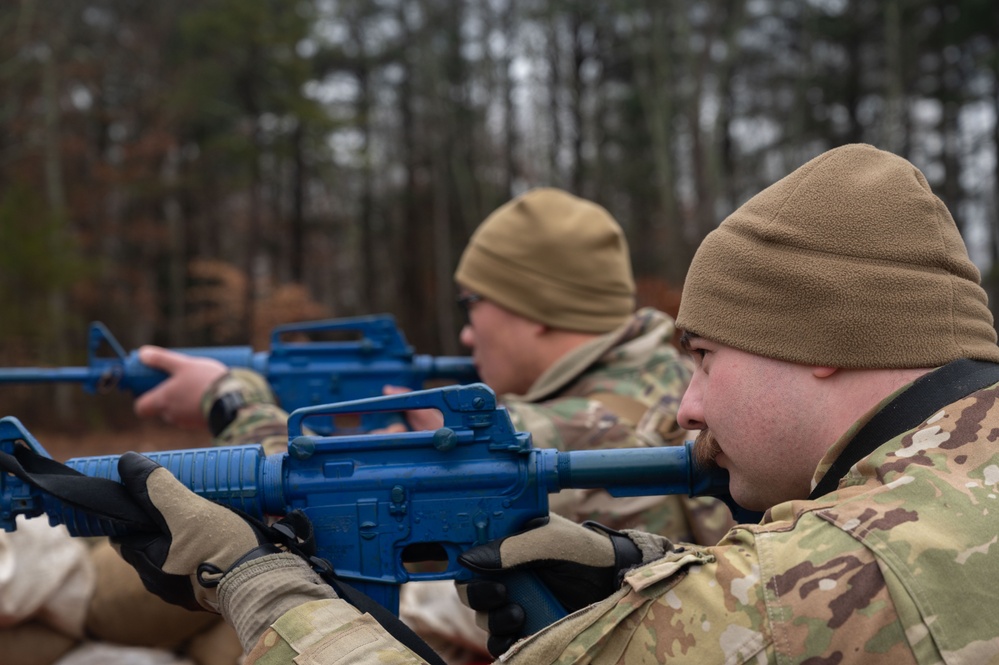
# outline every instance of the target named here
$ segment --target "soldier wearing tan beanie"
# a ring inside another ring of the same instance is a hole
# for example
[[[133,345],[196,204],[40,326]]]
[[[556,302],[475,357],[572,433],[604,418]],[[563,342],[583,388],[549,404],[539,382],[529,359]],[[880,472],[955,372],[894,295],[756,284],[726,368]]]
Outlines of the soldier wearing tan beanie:
[[[455,280],[459,285],[527,318],[561,329],[589,333],[605,333],[623,324],[633,313],[635,302],[635,285],[632,275],[628,245],[621,228],[603,207],[557,189],[543,188],[533,190],[503,205],[489,216],[472,235],[455,272]]]
[[[681,426],[701,432],[696,445],[703,459],[728,471],[731,494],[744,507],[764,512],[760,523],[735,526],[715,547],[695,547],[664,542],[647,533],[625,532],[643,554],[639,568],[619,567],[624,583],[606,586],[589,597],[590,606],[516,644],[502,656],[505,664],[546,662],[605,663],[836,663],[999,662],[999,627],[985,607],[995,605],[993,582],[999,574],[999,512],[995,505],[999,478],[999,350],[987,299],[952,218],[918,169],[902,158],[866,145],[847,145],[822,154],[740,206],[700,246],[686,279],[678,321],[696,368],[677,414]],[[499,643],[519,633],[510,606],[484,597],[507,568],[544,574],[551,569],[573,569],[577,585],[566,585],[564,598],[579,602],[579,589],[602,579],[585,568],[596,545],[587,529],[556,522],[475,550],[475,558],[492,578],[465,593]]]
[[[728,470],[732,494],[743,506],[765,511],[760,523],[734,525],[715,546],[674,543],[654,532],[613,532],[559,518],[462,553],[462,561],[478,575],[462,585],[462,597],[479,611],[478,624],[491,628],[495,655],[506,665],[560,662],[625,665],[653,663],[835,663],[842,665],[999,662],[994,583],[999,576],[999,445],[999,367],[991,316],[952,220],[916,168],[896,155],[853,144],[823,154],[742,206],[706,241],[689,274],[680,316],[696,367],[678,411],[680,425],[703,431],[699,446],[712,448],[715,463]],[[248,663],[425,663],[380,625],[330,593],[317,598],[314,571],[291,554],[279,553],[256,559],[222,576],[218,596],[244,601],[219,603],[250,649]],[[504,587],[509,572],[534,574],[571,614],[521,639],[532,605],[518,606]],[[168,525],[215,509],[171,480],[154,506]],[[190,535],[207,557],[230,546],[225,530],[206,529]],[[121,472],[137,496],[161,493],[146,469]],[[194,575],[196,559],[174,574]]]
[[[690,365],[670,343],[675,329],[671,316],[647,307],[635,312],[635,289],[627,240],[619,224],[604,207],[557,189],[541,187],[519,196],[489,215],[471,237],[454,276],[468,318],[460,339],[471,349],[481,377],[498,395],[519,430],[532,432],[534,446],[568,450],[678,444],[686,433],[676,424],[676,408],[689,379]],[[731,523],[730,510],[715,499],[668,496],[613,498],[601,490],[564,491],[552,497],[552,509],[574,521],[596,519],[613,528],[640,527],[690,542],[715,542]],[[400,616],[443,653],[449,664],[484,660],[486,633],[475,625],[473,613],[460,603],[451,582],[407,583],[401,591]],[[221,389],[234,389],[243,378],[231,372],[227,381],[198,389],[184,379],[196,370],[197,360],[170,353],[171,362],[160,367],[173,377],[143,399],[174,410],[190,395],[205,395],[204,404],[212,404]],[[273,431],[274,422],[254,415],[249,404],[220,436],[227,440],[251,441],[260,427]],[[409,419],[413,429],[435,429],[441,426],[438,413],[414,412]],[[159,366],[155,353],[141,356],[144,363]],[[171,412],[173,422],[186,421],[190,414]]]
[[[952,217],[942,201],[932,193],[923,174],[906,160],[869,146],[852,145],[827,152],[746,202],[703,241],[690,268],[677,321],[680,327],[749,352],[790,361],[853,368],[897,368],[934,367],[962,357],[999,361],[995,330],[977,267],[971,262]]]

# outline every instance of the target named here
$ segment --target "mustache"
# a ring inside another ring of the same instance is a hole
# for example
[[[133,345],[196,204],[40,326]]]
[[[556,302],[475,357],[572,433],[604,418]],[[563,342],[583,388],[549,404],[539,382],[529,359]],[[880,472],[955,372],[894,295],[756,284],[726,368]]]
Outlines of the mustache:
[[[715,461],[716,456],[721,452],[721,448],[708,428],[699,432],[695,439],[693,450],[695,463],[699,467],[707,470],[719,468]]]

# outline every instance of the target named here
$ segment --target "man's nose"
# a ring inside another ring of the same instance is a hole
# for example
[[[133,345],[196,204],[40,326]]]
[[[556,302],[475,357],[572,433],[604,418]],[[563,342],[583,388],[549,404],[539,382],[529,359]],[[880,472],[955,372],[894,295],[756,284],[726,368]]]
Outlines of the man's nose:
[[[678,410],[677,419],[678,424],[685,429],[690,430],[698,430],[703,429],[707,426],[704,421],[703,406],[700,384],[696,372],[683,396]]]
[[[462,328],[459,335],[459,340],[465,347],[472,348],[474,345],[474,332],[470,324],[466,323]]]

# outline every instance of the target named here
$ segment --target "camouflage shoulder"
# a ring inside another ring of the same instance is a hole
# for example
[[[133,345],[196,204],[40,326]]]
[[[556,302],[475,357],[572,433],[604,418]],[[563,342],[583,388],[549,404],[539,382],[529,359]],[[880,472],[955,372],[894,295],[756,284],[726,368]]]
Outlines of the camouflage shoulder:
[[[873,553],[808,512],[795,521],[736,527],[714,547],[678,546],[663,557],[628,572],[623,588],[610,598],[573,615],[517,645],[504,660],[510,663],[543,663],[611,665],[633,662],[636,654],[653,654],[648,662],[691,663],[768,663],[787,662],[905,664],[917,662],[908,641],[917,634],[907,633],[900,613]],[[924,662],[943,662],[938,654]]]
[[[913,624],[906,617],[912,613],[906,593],[900,593],[885,575],[890,570],[873,551],[828,521],[822,510],[797,513],[791,521],[784,520],[733,529],[755,534],[759,571],[780,655],[818,662],[835,662],[852,657],[852,662],[893,664],[916,663],[913,649],[924,637],[921,623]],[[928,660],[919,662],[943,662],[938,653]]]
[[[620,592],[517,644],[504,660],[509,664],[555,662],[561,665],[591,663],[595,665],[617,665],[628,662],[709,663],[775,663],[764,594],[751,544],[748,551],[734,543],[728,548],[677,547],[663,558],[630,571]],[[638,654],[649,654],[651,659],[634,658]]]
[[[631,398],[649,406],[653,406],[664,400],[674,405],[679,403],[693,375],[693,364],[690,358],[680,354],[674,348],[661,345],[654,353],[645,357],[641,362],[628,365],[623,361],[608,364],[580,378],[577,388],[572,391],[579,394],[609,393]]]
[[[637,440],[633,424],[624,421],[598,401],[582,397],[564,397],[551,400],[540,404],[514,401],[504,401],[516,430],[531,432],[534,447],[574,450],[608,447],[627,447],[645,445]]]

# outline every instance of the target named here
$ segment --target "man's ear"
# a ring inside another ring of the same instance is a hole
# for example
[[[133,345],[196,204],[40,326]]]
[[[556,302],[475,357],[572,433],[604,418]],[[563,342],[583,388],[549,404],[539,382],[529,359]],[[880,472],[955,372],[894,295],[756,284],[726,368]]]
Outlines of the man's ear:
[[[823,379],[831,376],[839,370],[839,368],[832,367],[818,366],[814,366],[812,369],[812,373],[815,378]]]

